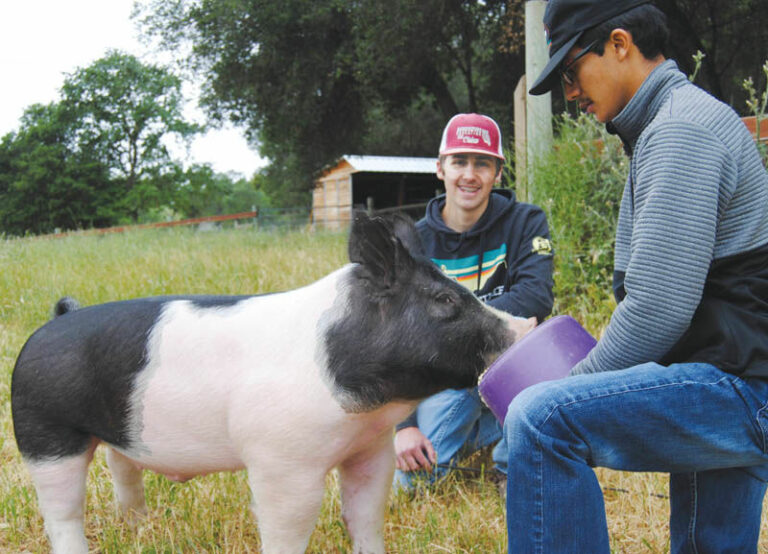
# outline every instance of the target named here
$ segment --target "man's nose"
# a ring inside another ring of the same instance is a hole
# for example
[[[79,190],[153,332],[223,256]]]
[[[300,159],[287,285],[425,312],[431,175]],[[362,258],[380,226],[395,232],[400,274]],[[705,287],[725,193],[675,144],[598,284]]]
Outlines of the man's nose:
[[[465,180],[473,180],[476,175],[476,168],[474,163],[470,161],[465,165],[463,169],[462,176]]]
[[[573,84],[569,84],[563,80],[562,83],[567,101],[575,101],[578,97],[581,92],[578,83],[578,81],[574,80]]]

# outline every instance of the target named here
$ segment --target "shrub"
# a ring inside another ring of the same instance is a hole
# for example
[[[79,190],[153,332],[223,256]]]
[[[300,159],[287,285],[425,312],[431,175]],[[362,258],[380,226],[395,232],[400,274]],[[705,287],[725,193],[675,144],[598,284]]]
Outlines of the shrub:
[[[557,137],[553,149],[538,165],[533,174],[531,190],[532,200],[547,212],[555,253],[555,313],[572,315],[593,332],[597,333],[606,323],[614,304],[611,289],[613,268],[614,234],[622,191],[628,170],[628,160],[623,152],[620,140],[606,131],[604,127],[593,118],[583,114],[575,119],[566,114],[556,119]]]

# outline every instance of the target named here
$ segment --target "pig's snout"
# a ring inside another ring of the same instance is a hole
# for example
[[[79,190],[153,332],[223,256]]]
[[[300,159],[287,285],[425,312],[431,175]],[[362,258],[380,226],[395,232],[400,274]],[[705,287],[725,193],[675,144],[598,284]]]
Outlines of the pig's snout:
[[[530,331],[537,326],[537,317],[526,318],[513,316],[498,310],[498,315],[503,321],[504,329],[503,338],[500,344],[500,348],[494,350],[485,356],[485,368],[489,366],[505,351],[515,343],[522,339]]]

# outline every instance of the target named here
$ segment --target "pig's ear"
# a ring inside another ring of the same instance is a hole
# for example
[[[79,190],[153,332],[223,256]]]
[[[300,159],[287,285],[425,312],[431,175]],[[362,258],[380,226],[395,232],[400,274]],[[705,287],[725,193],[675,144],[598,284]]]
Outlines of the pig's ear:
[[[413,267],[413,258],[402,242],[396,235],[391,221],[387,221],[379,217],[370,218],[363,212],[359,212],[355,214],[351,228],[348,248],[350,261],[361,265],[358,275],[370,283],[378,294],[388,295],[394,293],[396,284],[409,276]]]
[[[396,213],[392,217],[392,223],[395,235],[413,256],[424,256],[424,249],[417,231],[412,219],[403,214]]]

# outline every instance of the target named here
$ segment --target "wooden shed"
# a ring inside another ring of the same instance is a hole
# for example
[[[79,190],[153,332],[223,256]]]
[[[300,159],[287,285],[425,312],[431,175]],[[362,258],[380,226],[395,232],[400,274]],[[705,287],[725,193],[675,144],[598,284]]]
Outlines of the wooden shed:
[[[341,229],[348,226],[354,210],[359,209],[371,212],[404,211],[417,218],[423,214],[425,205],[430,199],[443,191],[443,185],[436,175],[436,158],[376,156],[358,156],[348,155],[341,158],[334,164],[324,169],[316,180],[312,202],[312,227],[328,229]]]

